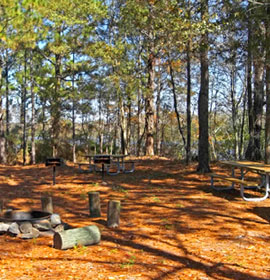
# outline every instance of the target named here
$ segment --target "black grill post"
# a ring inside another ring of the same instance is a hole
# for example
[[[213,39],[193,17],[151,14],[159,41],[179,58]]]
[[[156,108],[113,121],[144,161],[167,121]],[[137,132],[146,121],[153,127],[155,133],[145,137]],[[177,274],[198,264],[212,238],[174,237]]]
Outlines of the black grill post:
[[[94,163],[101,163],[102,165],[102,181],[104,181],[105,168],[105,164],[110,164],[111,160],[111,159],[110,155],[95,155],[94,158]]]
[[[63,160],[60,158],[47,158],[45,164],[47,166],[52,166],[53,168],[53,185],[57,184],[56,183],[56,166],[62,166],[63,164]]]

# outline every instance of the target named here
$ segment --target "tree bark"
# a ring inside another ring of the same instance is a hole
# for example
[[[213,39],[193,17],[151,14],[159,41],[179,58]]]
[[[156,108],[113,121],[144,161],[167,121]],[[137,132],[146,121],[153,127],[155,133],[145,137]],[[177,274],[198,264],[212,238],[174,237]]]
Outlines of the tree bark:
[[[112,227],[114,228],[119,226],[120,222],[120,212],[121,206],[120,201],[115,200],[111,200],[108,202],[107,215],[107,225],[108,227]]]
[[[208,35],[206,31],[202,36],[200,51],[201,75],[201,86],[199,94],[198,114],[199,118],[199,144],[198,159],[199,163],[197,169],[198,172],[202,173],[206,173],[210,171],[209,162],[209,144],[208,137],[209,139],[208,122],[208,107],[209,91],[209,87],[208,52],[209,45],[208,40]],[[208,14],[208,0],[203,0],[201,3],[201,15],[202,19],[206,18]]]
[[[155,69],[154,71],[155,58],[153,52],[151,52],[148,59],[148,84],[147,91],[145,99],[145,121],[146,141],[145,154],[149,156],[153,156],[154,154],[154,103],[154,99],[153,92],[154,94],[154,89]]]
[[[266,83],[266,111],[265,132],[265,163],[269,164],[270,162],[270,18],[270,7],[268,7],[266,12],[267,16],[265,21],[266,39],[266,59],[265,63],[266,67],[266,79],[265,77]]]
[[[191,159],[191,68],[190,49],[190,41],[188,42],[187,53],[187,64],[186,68],[187,72],[187,96],[186,107],[187,125],[187,134],[186,153],[186,164],[188,165]]]
[[[77,246],[83,246],[95,244],[99,243],[101,238],[101,235],[98,227],[94,225],[90,225],[92,226],[88,226],[80,228],[71,229],[60,232],[54,234],[53,241],[53,247],[57,249],[63,250],[76,247]]]
[[[141,152],[141,144],[143,136],[142,138],[141,134],[141,126],[142,120],[141,122],[142,116],[141,117],[142,107],[142,99],[141,101],[142,96],[142,92],[141,83],[140,86],[138,90],[137,103],[138,101],[137,108],[137,134],[136,155],[139,156],[140,156]]]
[[[258,161],[262,159],[261,148],[261,140],[262,120],[264,96],[263,83],[263,79],[264,67],[261,55],[262,55],[262,51],[258,40],[256,40],[257,47],[255,51],[256,55],[253,56],[254,80],[253,106],[251,110],[253,115],[252,118],[252,122],[250,130],[248,147],[245,154],[247,159],[255,161]]]
[[[161,68],[160,63],[161,65],[161,61],[159,59],[159,63],[158,74],[159,72],[158,79],[158,85],[156,101],[156,120],[155,124],[156,136],[156,152],[154,152],[158,155],[160,155],[161,145],[161,140],[160,121],[160,115],[161,99],[162,81]]]
[[[43,196],[41,197],[42,211],[50,213],[53,213],[53,206],[52,197],[48,196]]]
[[[127,122],[125,116],[125,112],[123,100],[123,97],[120,92],[119,95],[119,120],[120,132],[121,146],[121,150],[122,154],[126,154],[127,152]]]
[[[248,101],[249,123],[249,141],[247,149],[245,153],[245,158],[254,161],[262,159],[261,148],[261,136],[262,124],[263,102],[263,79],[264,67],[262,58],[263,56],[263,49],[261,44],[262,38],[262,32],[259,25],[256,21],[252,22],[250,19],[252,15],[251,13],[248,23],[248,69]],[[254,71],[253,69],[254,90],[252,96],[251,80],[252,82],[252,62]],[[253,13],[252,7],[252,3],[250,3],[250,9]]]
[[[178,109],[178,105],[176,93],[176,89],[174,79],[174,73],[171,62],[170,62],[169,66],[170,72],[170,76],[172,88],[173,93],[174,107],[175,112],[177,120],[178,125],[178,129],[181,137],[182,137],[183,144],[186,151],[186,140],[185,138],[183,129],[181,124],[180,115]]]
[[[22,137],[23,158],[23,165],[27,164],[26,163],[26,150],[27,146],[26,131],[26,110],[27,92],[27,50],[25,50],[24,53],[24,76],[23,85],[22,100],[22,104],[21,109],[22,107],[22,112],[21,114],[22,118],[21,122],[23,130]]]
[[[8,137],[10,132],[10,108],[9,91],[9,67],[8,60],[9,56],[8,55],[8,51],[6,51],[6,61],[5,70],[6,90],[6,137]],[[5,147],[8,157],[9,141],[5,141],[6,147]]]
[[[101,216],[100,203],[100,197],[99,192],[89,192],[88,195],[89,201],[89,205],[90,217],[99,217]]]
[[[61,110],[61,103],[59,95],[60,95],[61,83],[61,55],[57,54],[55,54],[55,79],[54,92],[52,100],[51,108],[52,126],[51,125],[52,133],[52,141],[53,153],[53,157],[58,157],[59,147],[60,140],[59,139],[61,127],[60,128]]]
[[[72,155],[73,163],[76,163],[76,135],[75,118],[76,118],[75,113],[76,108],[75,97],[75,79],[74,68],[75,60],[74,53],[73,51],[72,58],[73,71],[72,76]]]
[[[35,144],[36,126],[36,119],[35,100],[35,94],[33,89],[34,81],[32,70],[33,70],[33,58],[32,53],[31,51],[30,69],[30,75],[31,89],[30,87],[31,93],[31,102],[32,106],[31,115],[31,154],[30,163],[32,164],[36,164],[36,148]]]
[[[2,107],[3,105],[3,100],[1,94],[0,96],[0,163],[5,164],[7,163],[6,148],[6,141],[4,127],[4,111]],[[0,91],[2,88],[2,63],[3,65],[1,58],[0,59]]]

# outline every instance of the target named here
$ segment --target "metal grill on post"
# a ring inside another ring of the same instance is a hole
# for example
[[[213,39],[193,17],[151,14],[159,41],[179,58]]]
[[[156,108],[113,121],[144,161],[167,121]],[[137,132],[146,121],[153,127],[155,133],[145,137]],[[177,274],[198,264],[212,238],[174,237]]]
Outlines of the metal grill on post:
[[[55,177],[56,173],[56,166],[62,166],[63,164],[63,160],[60,158],[47,158],[45,162],[45,165],[48,166],[52,166],[53,168],[53,185],[55,185],[56,181],[55,179],[56,175]]]
[[[102,175],[102,180],[104,180],[105,166],[105,164],[109,164],[111,163],[111,159],[110,155],[95,155],[94,158],[94,163],[97,164],[99,163],[100,164],[101,162],[102,166],[102,171],[101,169]]]

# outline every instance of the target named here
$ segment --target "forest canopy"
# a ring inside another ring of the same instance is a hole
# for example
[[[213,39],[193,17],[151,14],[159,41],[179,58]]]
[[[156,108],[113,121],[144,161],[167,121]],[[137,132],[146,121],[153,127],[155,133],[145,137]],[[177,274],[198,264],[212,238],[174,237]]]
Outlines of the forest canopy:
[[[25,164],[40,162],[49,156],[59,156],[75,162],[83,154],[92,152],[103,153],[122,153],[136,155],[160,155],[183,159],[188,162],[198,157],[200,170],[206,171],[210,160],[233,158],[270,161],[270,1],[219,1],[203,0],[199,1],[163,0],[60,0],[56,1],[42,0],[2,0],[0,6],[0,160],[3,164],[21,161]]]

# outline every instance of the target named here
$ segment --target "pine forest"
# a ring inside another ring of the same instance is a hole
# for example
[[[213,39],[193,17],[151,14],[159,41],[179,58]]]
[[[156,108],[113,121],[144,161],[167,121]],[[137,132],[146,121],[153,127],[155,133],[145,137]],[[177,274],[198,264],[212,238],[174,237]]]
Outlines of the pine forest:
[[[25,164],[43,162],[47,156],[60,156],[75,163],[84,153],[121,153],[133,155],[158,155],[181,159],[188,163],[195,159],[199,161],[198,170],[208,171],[210,160],[231,159],[270,160],[270,0],[247,1],[229,0],[200,0],[99,0],[0,0],[0,91],[0,163],[11,164],[19,161]]]

